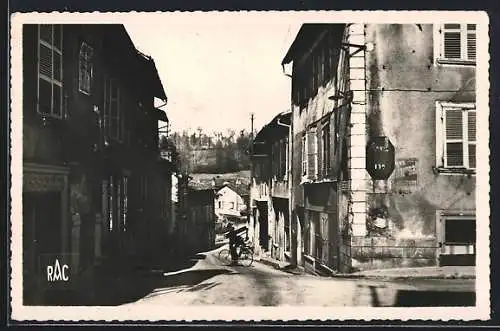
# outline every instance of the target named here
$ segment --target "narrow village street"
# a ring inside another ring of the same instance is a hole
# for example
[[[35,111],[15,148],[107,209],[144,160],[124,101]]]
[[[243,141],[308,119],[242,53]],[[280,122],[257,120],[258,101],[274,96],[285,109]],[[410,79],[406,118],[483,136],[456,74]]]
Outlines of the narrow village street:
[[[488,168],[484,155],[478,157],[487,138],[478,123],[488,124],[483,102],[476,95],[476,36],[487,27],[479,19],[419,24],[365,23],[361,20],[259,16],[231,17],[228,12],[203,21],[189,15],[176,22],[165,13],[148,19],[118,21],[112,24],[33,22],[19,25],[22,89],[16,124],[17,135],[11,151],[21,151],[11,192],[17,192],[16,215],[12,214],[13,252],[12,289],[21,310],[28,306],[126,307],[123,311],[145,318],[150,309],[191,306],[256,307],[322,307],[483,307],[490,288],[484,272],[488,265],[488,206],[476,208],[476,201],[486,201]],[[232,264],[218,254],[229,246],[255,259],[250,266]],[[119,320],[131,317],[109,314],[105,317]],[[413,319],[413,309],[401,314]]]
[[[159,306],[199,305],[260,306],[439,306],[461,306],[474,305],[474,279],[433,279],[391,280],[323,277],[307,274],[294,274],[276,269],[256,261],[249,267],[239,266],[227,266],[218,259],[217,254],[222,247],[214,251],[198,254],[198,260],[194,266],[190,268],[164,274],[158,278],[158,286],[144,297],[128,305],[144,307],[148,305]]]

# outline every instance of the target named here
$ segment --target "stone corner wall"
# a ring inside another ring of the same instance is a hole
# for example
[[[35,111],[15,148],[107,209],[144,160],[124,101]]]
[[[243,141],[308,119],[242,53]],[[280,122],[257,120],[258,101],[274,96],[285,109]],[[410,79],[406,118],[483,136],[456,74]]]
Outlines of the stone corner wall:
[[[368,237],[352,237],[350,250],[352,267],[355,270],[384,269],[387,268],[410,267],[433,266],[437,265],[437,252],[438,246],[435,238],[406,238]]]

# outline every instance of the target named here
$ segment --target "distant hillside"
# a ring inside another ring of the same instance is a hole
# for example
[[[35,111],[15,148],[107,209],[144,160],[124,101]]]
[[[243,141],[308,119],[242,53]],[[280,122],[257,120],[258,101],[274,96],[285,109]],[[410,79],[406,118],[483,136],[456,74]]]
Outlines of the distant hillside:
[[[238,192],[244,195],[248,195],[249,191],[250,177],[250,171],[241,171],[233,173],[215,174],[195,173],[189,175],[193,178],[190,182],[190,186],[194,188],[201,189],[216,189],[222,186],[227,183],[232,188],[236,188]]]
[[[241,171],[232,173],[212,174],[204,173],[200,173],[190,174],[193,178],[193,180],[205,181],[209,181],[215,178],[222,180],[232,181],[238,179],[242,180],[244,183],[249,184],[250,182],[250,171],[248,170],[243,170]]]
[[[221,174],[250,169],[250,160],[247,152],[250,141],[250,134],[243,130],[237,135],[232,129],[225,133],[218,132],[210,134],[204,133],[201,128],[196,132],[183,131],[180,133],[176,132],[171,135],[170,138],[179,154],[181,169],[186,172],[191,173],[204,173]]]

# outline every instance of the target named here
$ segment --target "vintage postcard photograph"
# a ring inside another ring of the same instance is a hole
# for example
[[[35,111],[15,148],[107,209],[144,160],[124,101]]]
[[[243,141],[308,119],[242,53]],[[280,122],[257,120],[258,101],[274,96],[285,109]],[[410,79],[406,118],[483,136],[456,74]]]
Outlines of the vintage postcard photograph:
[[[181,321],[434,320],[485,320],[490,318],[489,107],[489,19],[485,12],[324,11],[212,12],[48,13],[16,13],[11,16],[11,175],[11,318],[18,321]]]

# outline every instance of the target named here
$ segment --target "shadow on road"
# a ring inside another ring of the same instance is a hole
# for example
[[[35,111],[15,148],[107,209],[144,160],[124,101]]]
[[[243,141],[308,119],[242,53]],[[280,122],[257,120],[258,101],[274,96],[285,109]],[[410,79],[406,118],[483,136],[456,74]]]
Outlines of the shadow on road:
[[[396,296],[395,304],[393,305],[400,307],[432,307],[430,306],[439,307],[454,307],[475,306],[476,296],[474,292],[452,291],[423,291],[403,290],[399,290]]]
[[[170,288],[182,287],[187,288],[191,291],[201,290],[210,284],[198,285],[204,281],[218,275],[232,273],[232,271],[225,269],[205,269],[195,270],[191,269],[198,261],[206,258],[206,253],[199,253],[186,258],[169,259],[162,264],[149,266],[145,263],[118,270],[110,268],[103,269],[90,280],[82,284],[77,289],[47,293],[40,304],[44,305],[81,306],[114,306],[134,302],[149,295],[161,294],[159,290],[164,292]],[[212,288],[218,284],[211,284]]]

